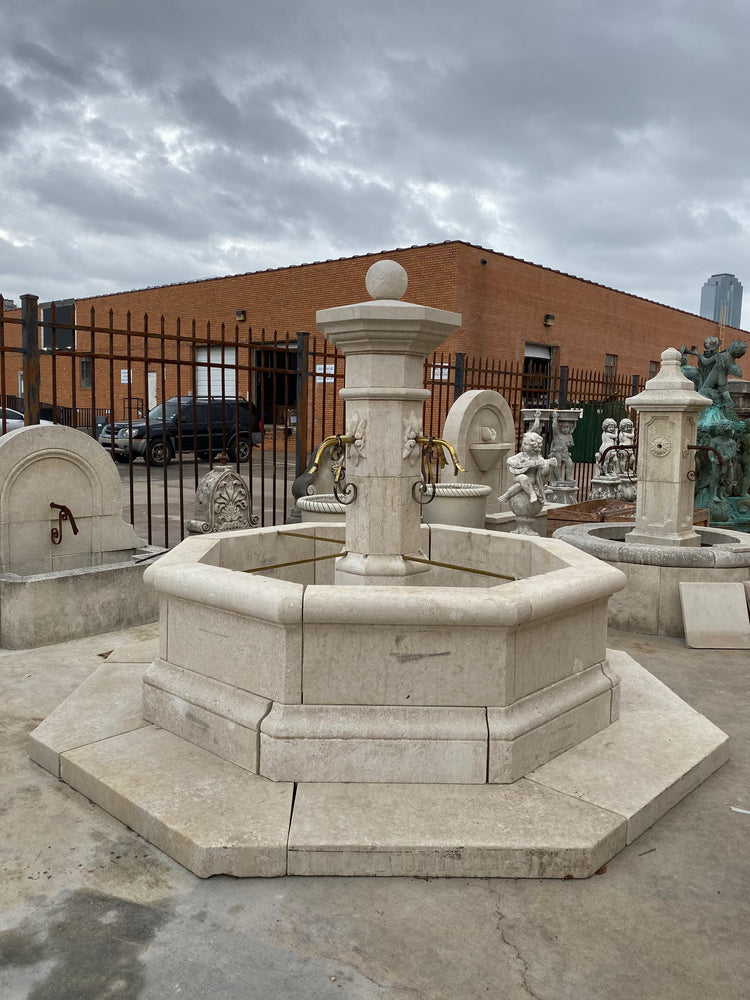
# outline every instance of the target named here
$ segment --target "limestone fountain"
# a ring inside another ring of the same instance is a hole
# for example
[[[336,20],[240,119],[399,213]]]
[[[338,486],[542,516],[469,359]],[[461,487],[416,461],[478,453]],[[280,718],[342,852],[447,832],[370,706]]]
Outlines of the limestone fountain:
[[[31,756],[199,875],[359,874],[584,877],[592,873],[727,759],[726,737],[624,654],[606,649],[607,600],[625,583],[621,572],[560,541],[420,522],[423,449],[437,446],[422,430],[422,361],[461,324],[460,315],[402,301],[408,279],[399,264],[380,260],[367,273],[371,301],[318,312],[318,328],[346,357],[346,429],[329,443],[347,449],[346,525],[306,523],[188,538],[147,572],[161,600],[159,654],[112,699],[112,679],[104,674],[96,735],[84,717],[95,702],[96,674],[81,703],[76,693],[31,735]]]
[[[680,582],[726,583],[750,581],[750,536],[741,531],[693,526],[696,439],[702,412],[711,406],[711,400],[700,393],[681,370],[681,352],[671,347],[662,353],[660,370],[646,385],[645,390],[625,402],[640,415],[640,432],[635,523],[582,524],[560,528],[553,535],[623,571],[628,581],[610,603],[610,624],[648,634],[683,635],[683,623],[679,592]]]

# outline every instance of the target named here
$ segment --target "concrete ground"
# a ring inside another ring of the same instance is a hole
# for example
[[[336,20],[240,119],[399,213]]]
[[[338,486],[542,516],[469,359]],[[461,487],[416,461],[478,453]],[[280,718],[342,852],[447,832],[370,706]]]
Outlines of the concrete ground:
[[[154,1000],[172,997],[201,1000],[326,1000],[340,996],[357,1000],[523,1000],[744,1000],[750,996],[750,653],[690,650],[679,640],[611,632],[610,646],[625,650],[733,738],[730,761],[590,880],[280,878],[264,880],[198,879],[25,757],[26,735],[118,645],[156,633],[153,625],[32,651],[0,651],[0,996],[5,1000]]]

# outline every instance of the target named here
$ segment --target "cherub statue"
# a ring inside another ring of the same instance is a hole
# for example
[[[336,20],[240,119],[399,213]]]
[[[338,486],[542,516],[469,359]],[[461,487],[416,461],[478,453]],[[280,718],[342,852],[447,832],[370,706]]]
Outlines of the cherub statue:
[[[747,350],[747,343],[739,340],[734,340],[727,349],[718,353],[715,357],[710,371],[704,380],[700,388],[701,393],[711,399],[716,404],[726,409],[733,409],[734,405],[728,390],[728,375],[741,376],[742,372],[736,362],[739,358],[743,357]]]
[[[558,421],[558,412],[554,411],[552,421],[552,441],[549,451],[549,457],[557,460],[557,481],[573,480],[574,464],[569,450],[572,446],[574,441],[573,435],[576,425],[576,420],[566,420]]]
[[[514,484],[497,499],[501,502],[505,502],[523,491],[531,502],[544,502],[544,487],[553,469],[557,468],[557,458],[544,459],[541,454],[543,441],[542,437],[534,431],[528,431],[523,435],[521,451],[507,459],[507,467],[514,477]]]
[[[742,476],[739,495],[742,496],[750,495],[750,419],[745,419],[742,432],[740,434],[740,441],[742,460]]]
[[[722,459],[721,464],[714,452],[710,452],[710,478],[709,487],[712,498],[717,501],[724,499],[731,493],[733,485],[733,463],[738,453],[738,444],[733,435],[733,426],[729,421],[725,421],[717,426],[715,435],[711,440],[711,446]]]
[[[684,344],[680,351],[682,372],[685,376],[691,379],[700,392],[713,368],[718,356],[721,343],[719,338],[713,335],[706,338],[704,342],[704,350],[702,354],[698,354],[694,347],[689,349]],[[696,359],[696,367],[687,366],[687,355],[693,355]]]
[[[613,477],[618,475],[619,471],[617,453],[614,449],[605,454],[608,448],[612,448],[617,445],[618,424],[613,418],[606,418],[602,424],[602,430],[601,443],[595,457],[597,477]]]
[[[625,417],[619,422],[617,441],[618,445],[630,448],[634,446],[635,440],[635,429],[633,423],[629,418]],[[634,449],[629,451],[618,451],[617,454],[619,471],[621,475],[631,477],[635,469],[636,461]]]

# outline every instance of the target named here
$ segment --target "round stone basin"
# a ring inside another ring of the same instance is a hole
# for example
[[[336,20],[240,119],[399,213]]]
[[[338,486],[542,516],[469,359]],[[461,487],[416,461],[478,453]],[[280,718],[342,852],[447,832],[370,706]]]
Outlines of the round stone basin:
[[[440,482],[435,485],[435,498],[429,503],[423,504],[421,514],[422,522],[434,524],[440,523],[482,529],[485,525],[487,499],[491,492],[491,488],[484,484]]]
[[[144,676],[144,710],[147,720],[275,781],[512,782],[608,725],[618,714],[618,681],[606,660],[607,601],[624,583],[623,573],[559,541],[441,525],[422,526],[422,547],[432,564],[410,587],[334,585],[335,560],[343,545],[343,525],[303,524],[188,538],[145,573],[160,597],[161,654]]]
[[[612,522],[601,524],[576,524],[558,529],[552,536],[622,571],[628,582],[611,600],[609,606],[609,624],[614,627],[654,635],[684,636],[684,629],[679,590],[680,582],[726,583],[750,581],[750,535],[744,532],[708,527],[694,526],[701,540],[700,546],[649,545],[629,542],[627,536],[633,529],[633,523]]]

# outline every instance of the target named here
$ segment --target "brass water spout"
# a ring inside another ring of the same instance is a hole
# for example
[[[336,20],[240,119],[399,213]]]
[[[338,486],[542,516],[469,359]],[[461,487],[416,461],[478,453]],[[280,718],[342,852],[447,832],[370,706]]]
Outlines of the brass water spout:
[[[460,472],[466,471],[459,461],[454,447],[446,440],[429,436],[431,437],[417,437],[416,442],[422,446],[429,458],[436,457],[442,469],[447,463],[445,455],[445,451],[447,450],[453,466],[455,477]]]
[[[344,445],[354,443],[355,437],[337,434],[339,435],[330,435],[323,440],[316,451],[313,462],[309,468],[308,472],[313,475],[318,472],[324,453],[329,449],[335,447],[343,448]]]

